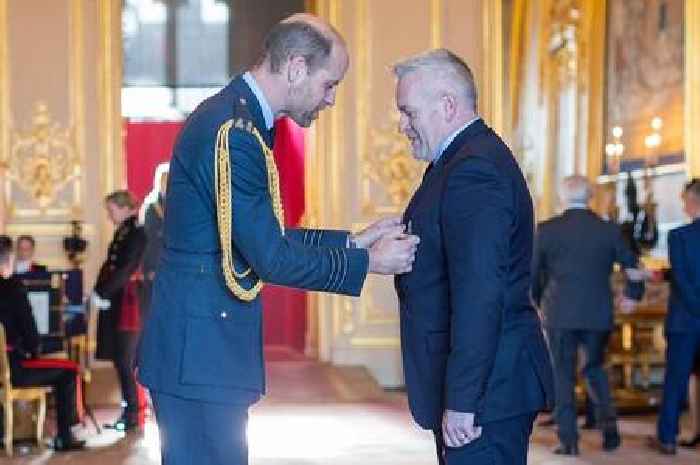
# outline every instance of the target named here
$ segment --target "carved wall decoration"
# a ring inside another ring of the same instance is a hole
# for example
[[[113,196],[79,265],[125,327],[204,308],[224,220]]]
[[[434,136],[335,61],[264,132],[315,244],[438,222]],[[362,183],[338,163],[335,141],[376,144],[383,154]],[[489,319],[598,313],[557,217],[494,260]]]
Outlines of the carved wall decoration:
[[[392,122],[383,128],[371,130],[369,146],[369,152],[364,156],[362,168],[365,179],[363,202],[363,214],[370,216],[380,213],[396,213],[401,211],[409,200],[421,178],[425,165],[415,160],[412,156],[406,138],[398,132],[398,114],[394,114]],[[385,202],[378,201],[376,196],[372,195],[373,188],[378,188],[384,191],[386,198]]]
[[[47,105],[43,102],[36,102],[31,127],[25,131],[18,131],[11,135],[10,155],[7,161],[6,188],[11,215],[21,217],[44,216],[70,216],[76,213],[79,203],[80,161],[77,154],[72,130],[64,127],[54,121]]]
[[[578,74],[579,62],[582,55],[579,28],[581,16],[581,9],[578,0],[560,0],[553,3],[550,11],[551,19],[548,44],[548,51],[555,61],[558,68],[558,76],[565,81],[570,80],[575,80]]]

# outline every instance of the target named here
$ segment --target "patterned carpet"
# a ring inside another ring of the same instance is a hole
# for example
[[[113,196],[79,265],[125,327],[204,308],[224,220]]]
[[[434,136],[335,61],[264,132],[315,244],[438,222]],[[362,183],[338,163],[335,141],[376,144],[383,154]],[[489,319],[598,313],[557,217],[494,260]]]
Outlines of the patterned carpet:
[[[365,370],[357,368],[337,368],[313,362],[290,360],[268,363],[269,396],[252,410],[249,428],[251,465],[430,465],[435,463],[432,435],[419,429],[413,424],[407,411],[405,396],[399,393],[386,393],[377,387]],[[677,457],[663,457],[644,449],[643,438],[654,431],[654,416],[624,418],[620,423],[625,443],[620,450],[612,454],[601,452],[599,433],[584,432],[581,443],[582,455],[578,458],[559,458],[548,452],[557,443],[553,428],[538,428],[534,434],[529,463],[533,465],[618,465],[649,464],[700,465],[700,450],[691,451],[681,450]],[[42,465],[47,464],[96,465],[157,465],[159,461],[157,428],[151,418],[142,433],[122,437],[110,431],[97,436],[91,428],[82,432],[87,439],[90,447],[87,451],[63,454],[18,447],[15,452],[25,454],[12,459],[0,458],[0,464]],[[102,408],[97,411],[99,422],[112,420],[118,413],[115,409]]]

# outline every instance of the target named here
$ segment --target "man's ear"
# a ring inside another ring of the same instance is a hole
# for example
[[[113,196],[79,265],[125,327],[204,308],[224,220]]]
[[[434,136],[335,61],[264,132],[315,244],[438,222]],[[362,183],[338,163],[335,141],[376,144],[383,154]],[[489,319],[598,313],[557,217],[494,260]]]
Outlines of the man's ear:
[[[308,69],[306,61],[304,57],[300,55],[296,55],[289,58],[287,69],[287,80],[290,85],[295,85],[302,81],[307,77],[308,73]]]
[[[448,93],[444,93],[441,97],[440,103],[446,121],[451,122],[455,117],[458,111],[457,106],[457,101],[454,95]]]

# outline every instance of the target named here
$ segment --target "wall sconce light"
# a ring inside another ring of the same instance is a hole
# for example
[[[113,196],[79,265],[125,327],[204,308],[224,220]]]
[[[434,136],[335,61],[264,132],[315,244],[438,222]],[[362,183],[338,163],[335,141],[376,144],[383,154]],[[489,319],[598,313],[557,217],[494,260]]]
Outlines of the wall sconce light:
[[[624,153],[624,144],[620,141],[623,134],[623,129],[619,126],[614,126],[611,131],[613,138],[613,142],[606,144],[605,148],[605,152],[609,162],[608,166],[611,172],[615,173],[619,172],[621,160]]]
[[[662,137],[660,133],[663,126],[663,119],[657,116],[652,118],[650,125],[653,132],[645,137],[644,143],[650,153],[650,155],[647,160],[648,161],[647,166],[655,166],[658,162],[658,149],[662,142]]]

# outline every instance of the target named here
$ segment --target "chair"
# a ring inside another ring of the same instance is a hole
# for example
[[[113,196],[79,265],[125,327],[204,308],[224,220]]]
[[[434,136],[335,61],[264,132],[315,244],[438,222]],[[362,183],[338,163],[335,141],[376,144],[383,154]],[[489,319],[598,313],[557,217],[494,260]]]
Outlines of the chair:
[[[1,387],[0,400],[4,411],[5,427],[4,440],[5,450],[9,458],[13,456],[13,402],[16,400],[37,401],[38,405],[38,412],[36,416],[36,438],[39,448],[43,448],[42,438],[46,412],[46,395],[49,389],[42,387],[28,387],[16,388],[11,385],[10,365],[7,350],[6,336],[4,326],[0,323],[0,389]]]
[[[92,365],[94,361],[94,356],[97,345],[97,330],[98,310],[95,306],[88,302],[86,305],[86,333],[72,338],[71,343],[71,359],[77,362],[81,368],[81,374],[83,409],[85,413],[90,419],[99,435],[101,430],[97,422],[92,409],[87,403],[86,386],[92,381]]]

